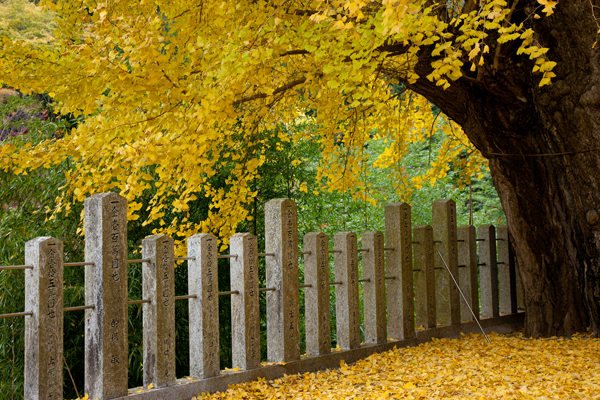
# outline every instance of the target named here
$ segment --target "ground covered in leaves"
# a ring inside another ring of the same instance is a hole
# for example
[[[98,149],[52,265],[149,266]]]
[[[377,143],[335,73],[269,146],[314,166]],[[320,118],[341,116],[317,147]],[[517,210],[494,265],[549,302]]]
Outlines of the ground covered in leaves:
[[[487,343],[482,335],[470,334],[458,339],[439,339],[416,347],[396,349],[380,354],[373,355],[352,365],[342,364],[339,369],[300,375],[292,375],[272,381],[261,380],[232,386],[225,392],[211,395],[205,394],[198,395],[195,400],[216,399],[446,399],[600,399],[600,340],[586,335],[577,335],[570,338],[528,339],[518,335],[490,335],[491,345]]]

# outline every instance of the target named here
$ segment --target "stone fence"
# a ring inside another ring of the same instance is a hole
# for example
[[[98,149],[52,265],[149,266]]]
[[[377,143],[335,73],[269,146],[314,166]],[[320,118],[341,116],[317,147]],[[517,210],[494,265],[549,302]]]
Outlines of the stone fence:
[[[25,268],[25,312],[1,316],[25,316],[25,399],[62,399],[63,312],[85,308],[85,391],[91,399],[188,399],[204,391],[226,390],[228,384],[264,377],[270,379],[289,374],[339,366],[340,361],[353,362],[374,352],[421,343],[434,337],[455,336],[461,332],[478,331],[478,325],[498,331],[511,331],[522,325],[523,313],[518,313],[517,298],[518,278],[506,227],[495,228],[491,225],[457,227],[455,202],[447,199],[433,202],[433,226],[411,226],[411,207],[404,203],[392,203],[385,208],[385,236],[380,232],[364,232],[361,238],[362,248],[358,248],[355,232],[336,233],[331,251],[328,237],[322,233],[309,233],[303,237],[303,251],[299,251],[296,204],[287,198],[269,201],[265,207],[265,253],[259,253],[256,236],[241,232],[230,238],[230,255],[218,255],[218,241],[212,234],[198,234],[187,239],[188,257],[175,258],[173,238],[152,235],[142,241],[142,259],[127,260],[127,201],[113,192],[94,195],[85,201],[85,262],[63,263],[63,242],[51,237],[39,237],[26,243],[25,264],[1,269]],[[143,303],[143,369],[145,390],[128,389],[128,304]],[[175,300],[189,301],[190,380],[175,377]],[[219,327],[218,296],[231,295],[233,367],[241,371],[221,371],[219,363]],[[85,306],[63,308],[63,266],[85,265]],[[143,263],[143,300],[127,300],[128,263]],[[261,366],[260,351],[259,296],[260,291],[266,291],[268,366]],[[174,262],[187,259],[189,295],[174,296]],[[217,258],[230,259],[231,291],[218,293]],[[335,285],[337,343],[342,351],[332,351],[329,299],[330,286]],[[305,290],[306,355],[300,355],[299,290]],[[259,288],[258,257],[266,257],[266,288]],[[361,343],[359,297],[359,284],[363,284],[364,318],[364,343]],[[298,256],[304,256],[304,284],[299,283]],[[329,253],[334,253],[334,283],[329,280]],[[362,251],[362,278],[358,266],[358,253]],[[462,299],[453,279],[459,280]]]

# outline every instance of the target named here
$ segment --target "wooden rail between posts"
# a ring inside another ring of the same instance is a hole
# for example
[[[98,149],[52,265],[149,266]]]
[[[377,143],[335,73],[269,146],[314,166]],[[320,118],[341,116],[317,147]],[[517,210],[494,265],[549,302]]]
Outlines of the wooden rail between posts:
[[[142,259],[127,260],[127,200],[114,193],[102,193],[85,199],[85,262],[63,263],[63,243],[56,238],[40,237],[25,243],[25,265],[0,269],[25,269],[26,291],[25,311],[0,317],[25,317],[25,399],[63,398],[63,312],[85,309],[85,393],[98,400],[123,399],[147,400],[168,398],[188,399],[200,393],[225,390],[228,385],[261,377],[272,379],[287,374],[337,367],[342,359],[349,363],[395,346],[413,346],[436,337],[452,337],[479,329],[469,310],[470,306],[483,327],[504,333],[522,326],[524,314],[519,312],[520,287],[515,262],[506,227],[482,226],[457,226],[455,201],[442,199],[433,203],[433,224],[412,228],[410,205],[394,202],[385,208],[385,232],[363,232],[359,249],[357,235],[351,231],[334,234],[332,247],[325,233],[307,233],[303,239],[303,251],[299,251],[296,204],[289,199],[273,199],[265,205],[265,253],[258,252],[256,235],[241,232],[230,238],[230,255],[218,255],[218,239],[210,234],[196,234],[187,239],[188,257],[174,257],[174,239],[163,235],[152,235],[142,241]],[[144,345],[143,375],[144,387],[153,386],[151,390],[128,389],[128,304],[142,304]],[[175,373],[175,301],[186,299],[189,305],[190,379],[178,379]],[[221,371],[219,360],[219,295],[231,295],[232,335],[232,364],[238,371]],[[63,267],[85,266],[85,305],[63,308]],[[143,272],[142,300],[127,299],[127,276],[130,263],[141,263]],[[267,360],[271,365],[260,365],[259,292],[266,292],[267,324]],[[185,259],[188,263],[188,296],[175,296],[174,264]],[[220,258],[229,259],[231,290],[218,292],[217,263]],[[337,343],[341,351],[331,350],[330,286],[335,292]],[[304,290],[306,350],[310,357],[300,356],[300,289]],[[259,289],[258,256],[266,260],[266,287]],[[361,344],[359,294],[362,289],[364,342]],[[305,284],[300,284],[298,258],[303,255]],[[333,278],[330,282],[330,254],[333,254]],[[362,253],[362,278],[360,274],[358,254]],[[452,278],[459,282],[462,300]]]

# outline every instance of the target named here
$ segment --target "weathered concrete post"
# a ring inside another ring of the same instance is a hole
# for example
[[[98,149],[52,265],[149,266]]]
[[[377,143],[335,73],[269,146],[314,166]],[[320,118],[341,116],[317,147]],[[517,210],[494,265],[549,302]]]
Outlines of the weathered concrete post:
[[[483,225],[478,227],[480,278],[481,302],[481,315],[485,317],[499,316],[498,281],[498,274],[496,252],[495,227],[491,225]]]
[[[31,316],[25,318],[25,378],[24,399],[63,399],[63,242],[51,237],[39,237],[29,241],[25,245],[25,264],[34,267],[25,271],[25,310],[33,312]]]
[[[95,264],[85,266],[85,293],[86,305],[93,305],[94,309],[86,309],[85,340],[85,391],[91,399],[105,400],[128,395],[128,316],[127,279],[128,275],[127,254],[127,199],[115,193],[100,193],[85,199],[85,261]]]
[[[391,203],[385,207],[385,229],[386,247],[390,249],[386,253],[386,276],[395,278],[387,281],[387,293],[388,335],[397,340],[415,337],[413,275],[412,229],[411,222],[411,207],[406,203]]]
[[[334,259],[335,281],[342,283],[335,286],[336,304],[336,314],[337,342],[341,349],[347,350],[360,347],[360,318],[358,282],[357,235],[351,232],[341,232],[334,235],[334,248],[336,252]]]
[[[461,309],[461,319],[464,321],[472,321],[473,317],[468,307],[469,305],[478,319],[479,315],[479,297],[477,257],[476,228],[471,225],[464,225],[459,227],[457,232],[458,242],[459,283],[461,289],[468,301],[468,306],[462,298],[460,299]]]
[[[498,267],[499,299],[499,312],[504,314],[517,313],[517,299],[516,278],[515,259],[513,249],[509,238],[507,226],[498,226],[497,235]]]
[[[266,295],[267,305],[267,357],[269,362],[286,362],[300,359],[299,306],[298,240],[297,223],[297,206],[291,199],[275,199],[265,203],[265,252],[275,255],[266,257],[266,284],[268,288],[275,288],[274,292],[269,290]]]
[[[246,370],[260,367],[260,328],[258,278],[258,247],[256,235],[248,233],[236,233],[230,240],[230,253],[238,256],[230,259],[231,290],[240,292],[231,296],[232,334],[232,367]]]
[[[188,250],[188,256],[195,259],[188,261],[188,290],[190,294],[194,294],[198,297],[189,299],[189,323],[190,377],[198,379],[203,379],[220,375],[219,336],[219,327],[217,259],[218,243],[217,239],[211,234],[197,234],[188,238],[187,242]]]
[[[143,265],[143,298],[152,301],[143,305],[143,383],[146,388],[152,383],[156,387],[163,387],[175,384],[176,379],[175,366],[175,304],[174,295],[175,291],[174,276],[174,242],[172,238],[162,235],[153,235],[142,240],[142,258],[151,260]]]
[[[386,304],[385,281],[384,244],[383,234],[380,232],[374,232],[365,232],[362,237],[362,247],[369,250],[363,253],[363,279],[369,280],[363,283],[364,316],[365,343],[374,344],[379,344],[387,342]]]
[[[304,251],[310,253],[304,255],[304,274],[305,284],[312,286],[305,289],[305,310],[306,350],[309,355],[322,355],[329,354],[331,350],[331,327],[329,303],[329,268],[328,237],[324,233],[309,233],[304,236]]]
[[[460,309],[460,295],[458,289],[452,280],[442,260],[436,250],[439,249],[449,268],[453,276],[458,280],[457,224],[456,215],[456,205],[454,201],[450,199],[444,200],[437,200],[433,202],[432,211],[434,247],[434,252],[436,284],[436,297],[437,323],[443,325],[460,324],[461,320]]]
[[[415,299],[416,311],[416,325],[428,329],[436,327],[436,292],[434,266],[433,229],[428,225],[421,225],[413,228],[413,238],[415,242],[414,253]]]

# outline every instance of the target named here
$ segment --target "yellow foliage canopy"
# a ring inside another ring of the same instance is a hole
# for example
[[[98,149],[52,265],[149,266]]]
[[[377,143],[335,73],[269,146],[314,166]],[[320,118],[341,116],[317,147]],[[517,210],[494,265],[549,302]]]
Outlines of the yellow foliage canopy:
[[[249,185],[257,176],[257,168],[265,161],[261,151],[269,144],[258,133],[309,118],[304,111],[316,110],[314,122],[318,130],[280,134],[279,141],[318,140],[324,154],[318,177],[332,190],[349,190],[361,197],[363,145],[373,137],[388,139],[389,146],[376,165],[389,168],[398,183],[398,195],[408,196],[409,176],[398,167],[410,142],[426,140],[436,122],[449,136],[431,169],[413,182],[418,186],[444,176],[451,160],[463,170],[463,184],[486,163],[456,124],[432,113],[426,99],[393,84],[428,79],[444,89],[467,72],[492,64],[494,49],[508,41],[517,41],[519,53],[536,60],[541,85],[549,83],[553,65],[545,56],[547,49],[538,47],[532,29],[511,23],[512,10],[505,0],[430,1],[386,0],[377,3],[360,0],[209,0],[201,1],[125,0],[109,2],[58,0],[41,3],[58,16],[54,42],[43,47],[3,38],[1,44],[0,81],[28,92],[47,92],[58,101],[58,112],[85,116],[85,122],[62,139],[47,141],[35,147],[18,149],[7,143],[0,150],[0,167],[19,173],[71,159],[73,163],[58,210],[68,208],[72,199],[80,201],[92,193],[116,190],[129,199],[131,219],[142,206],[136,200],[145,189],[155,189],[146,223],[160,221],[168,208],[182,214],[171,226],[164,226],[161,232],[183,238],[199,231],[211,231],[223,238],[230,237],[238,223],[248,217],[245,206],[255,197]],[[210,218],[197,224],[188,221],[188,203],[200,195],[212,199]],[[226,163],[235,165],[228,191],[214,189],[209,181]],[[434,56],[431,75],[419,78],[412,69],[421,54]],[[541,13],[551,14],[556,1],[539,0]]]

